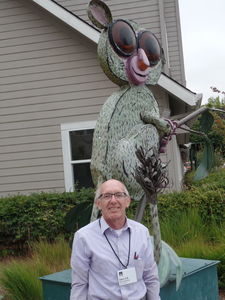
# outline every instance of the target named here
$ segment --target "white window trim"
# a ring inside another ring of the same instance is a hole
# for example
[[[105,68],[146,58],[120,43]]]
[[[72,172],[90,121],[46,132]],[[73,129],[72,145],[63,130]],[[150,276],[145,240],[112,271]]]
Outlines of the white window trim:
[[[70,137],[69,135],[70,131],[84,130],[87,129],[94,129],[96,124],[96,121],[85,121],[81,122],[78,122],[61,124],[61,130],[62,148],[63,156],[64,174],[65,190],[66,192],[70,192],[74,191],[73,174],[73,167],[72,169],[73,164],[84,162],[90,162],[91,160],[89,159],[76,161],[72,161],[71,156]]]

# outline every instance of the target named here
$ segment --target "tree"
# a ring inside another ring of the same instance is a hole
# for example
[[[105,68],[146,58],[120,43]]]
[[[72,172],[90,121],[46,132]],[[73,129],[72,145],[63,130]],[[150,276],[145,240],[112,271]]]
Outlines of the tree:
[[[212,122],[213,119],[211,118],[209,114],[206,116],[201,115],[193,125],[192,129],[198,131],[203,131],[205,132],[203,127],[209,126],[211,122],[213,126],[208,130],[207,135],[214,147],[214,151],[218,153],[224,160],[225,156],[225,101],[225,97],[220,98],[220,96],[215,97],[208,98],[208,103],[205,105],[211,109],[215,109],[209,113],[213,115],[214,121]],[[201,149],[201,145],[203,145],[205,138],[199,135],[191,134],[190,138],[190,142],[196,145]],[[220,94],[225,95],[224,91],[220,91],[214,87],[210,87],[213,91]]]
[[[214,122],[212,129],[209,134],[209,138],[210,138],[213,144],[215,149],[220,152],[224,159],[225,157],[225,113],[221,112],[220,110],[221,110],[225,111],[225,91],[221,91],[219,90],[215,87],[211,87],[211,88],[215,93],[223,95],[220,99],[220,95],[216,97],[212,97],[208,99],[208,104],[206,105],[210,108],[214,108],[219,110],[213,112]]]

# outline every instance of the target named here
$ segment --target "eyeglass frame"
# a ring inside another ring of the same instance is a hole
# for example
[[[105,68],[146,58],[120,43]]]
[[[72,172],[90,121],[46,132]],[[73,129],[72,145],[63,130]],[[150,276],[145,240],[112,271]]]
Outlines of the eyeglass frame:
[[[111,200],[114,195],[114,198],[118,200],[118,199],[122,198],[120,199],[125,198],[130,196],[128,195],[124,192],[117,192],[115,193],[106,193],[100,194],[100,195],[97,199],[107,200]],[[107,199],[104,199],[105,194],[106,195],[107,195],[111,196]],[[121,194],[121,196],[117,197],[118,196],[115,196],[119,194]]]

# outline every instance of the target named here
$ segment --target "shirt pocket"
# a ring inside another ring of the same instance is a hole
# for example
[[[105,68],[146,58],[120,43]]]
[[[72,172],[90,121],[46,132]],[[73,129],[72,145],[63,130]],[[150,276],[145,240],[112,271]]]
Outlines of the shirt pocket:
[[[141,280],[143,277],[144,264],[142,259],[141,258],[137,258],[139,259],[134,260],[134,266],[136,271],[137,279],[137,280]]]

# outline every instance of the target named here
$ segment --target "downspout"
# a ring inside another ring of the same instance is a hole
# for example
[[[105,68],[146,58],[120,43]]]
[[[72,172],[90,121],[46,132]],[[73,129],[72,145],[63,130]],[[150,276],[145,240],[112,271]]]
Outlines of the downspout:
[[[164,69],[163,71],[169,76],[171,75],[170,68],[169,51],[168,46],[167,31],[166,24],[164,16],[164,0],[159,0],[159,9],[160,21],[161,39],[161,44],[164,51],[165,58],[166,60],[166,64],[164,65]]]
[[[178,0],[175,1],[176,7],[176,12],[177,24],[178,32],[177,30],[179,43],[178,45],[179,45],[180,60],[181,72],[182,76],[181,74],[182,85],[186,87],[186,81],[185,74],[184,63],[183,48],[182,41],[181,24],[179,9],[179,5]]]

